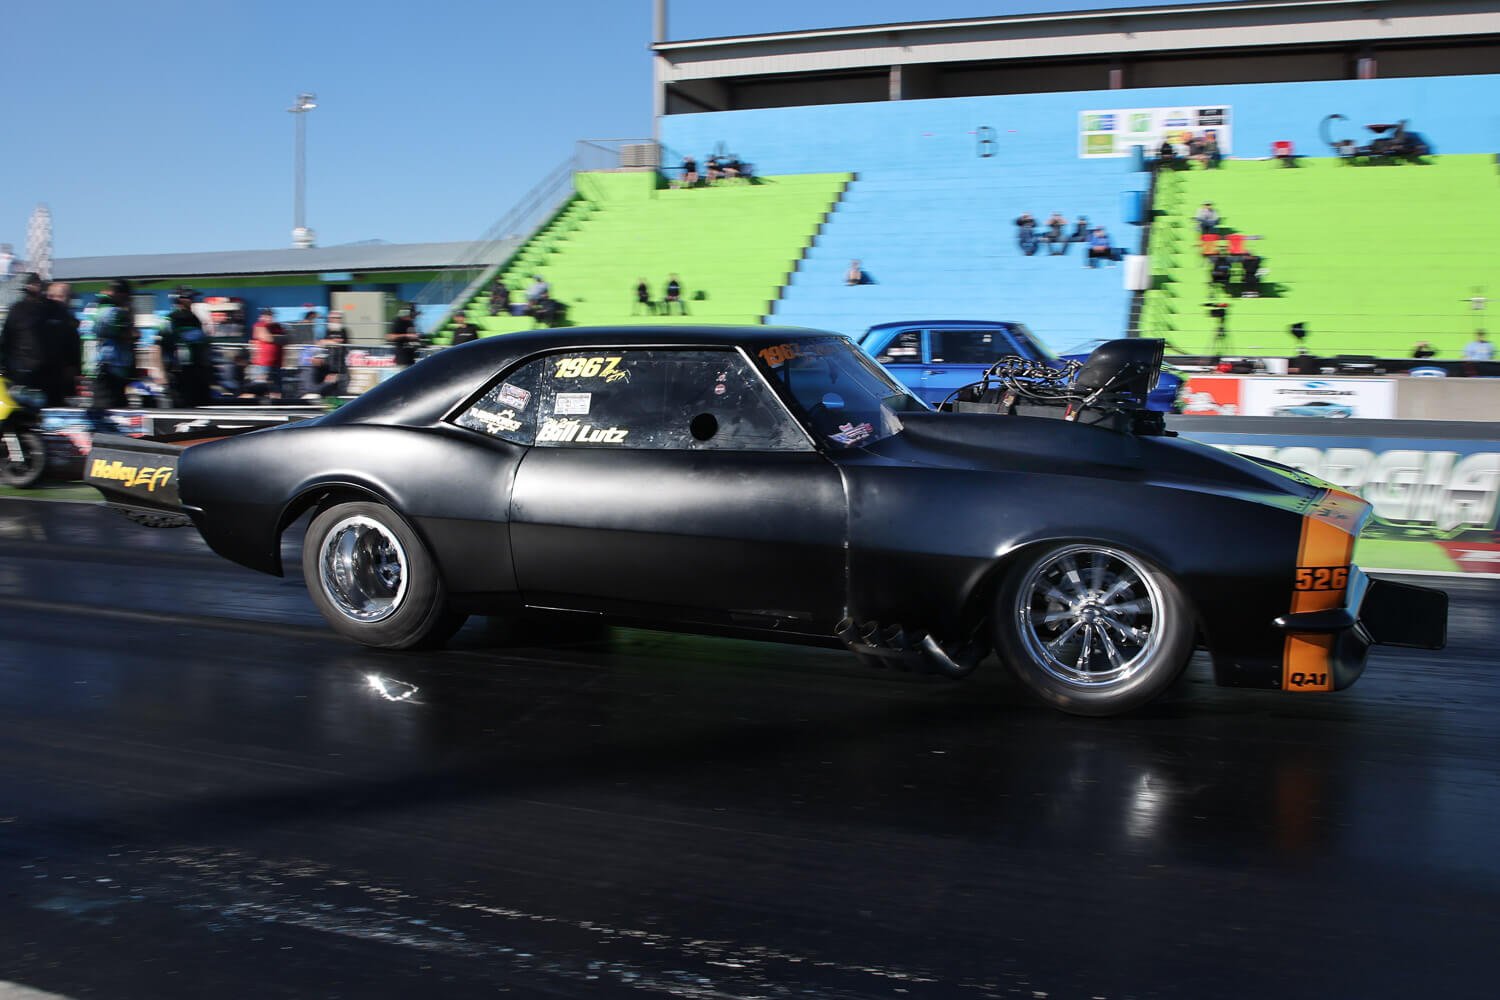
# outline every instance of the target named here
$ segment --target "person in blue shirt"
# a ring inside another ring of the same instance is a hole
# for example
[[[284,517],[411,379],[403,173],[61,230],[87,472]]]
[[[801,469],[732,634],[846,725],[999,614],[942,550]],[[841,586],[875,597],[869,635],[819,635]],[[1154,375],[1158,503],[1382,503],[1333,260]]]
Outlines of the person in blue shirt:
[[[126,386],[136,372],[135,349],[136,336],[131,299],[131,286],[127,280],[117,279],[111,283],[107,291],[101,294],[101,305],[94,317],[93,334],[96,345],[96,372],[93,383],[93,409],[102,410],[127,407]]]

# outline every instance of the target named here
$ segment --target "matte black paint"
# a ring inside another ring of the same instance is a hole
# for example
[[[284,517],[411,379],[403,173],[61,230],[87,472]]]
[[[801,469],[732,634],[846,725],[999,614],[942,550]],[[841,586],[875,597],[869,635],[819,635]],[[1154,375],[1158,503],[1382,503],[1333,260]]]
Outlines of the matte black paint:
[[[435,554],[448,590],[470,609],[512,601],[628,613],[641,618],[734,624],[828,637],[841,616],[931,632],[947,643],[981,632],[997,575],[1028,546],[1060,540],[1097,540],[1137,552],[1175,576],[1191,599],[1220,684],[1277,686],[1283,636],[1270,623],[1289,609],[1302,514],[1324,485],[1301,473],[1277,469],[1179,438],[1131,436],[1047,418],[910,414],[903,433],[863,449],[777,453],[632,451],[603,448],[522,448],[445,422],[511,367],[540,352],[626,346],[740,346],[753,361],[762,347],[829,334],[776,328],[635,329],[511,334],[444,351],[324,418],[192,448],[181,459],[182,497],[212,549],[252,568],[279,574],[278,536],[292,518],[344,490],[374,496],[407,517]]]

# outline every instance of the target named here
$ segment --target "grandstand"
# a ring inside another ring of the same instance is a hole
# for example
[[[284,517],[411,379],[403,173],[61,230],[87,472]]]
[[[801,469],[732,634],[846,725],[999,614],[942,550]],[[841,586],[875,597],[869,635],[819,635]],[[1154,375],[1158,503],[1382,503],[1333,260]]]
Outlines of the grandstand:
[[[500,272],[515,301],[522,301],[532,275],[540,273],[551,283],[553,297],[567,306],[568,322],[575,325],[634,323],[759,323],[764,317],[851,178],[837,173],[766,177],[690,189],[660,189],[655,172],[589,172],[576,175],[577,196],[504,264]],[[687,314],[645,315],[634,311],[636,283],[644,277],[658,302],[670,274],[680,275]],[[536,322],[528,317],[490,316],[489,288],[485,287],[463,307],[484,336],[531,328]]]
[[[1495,292],[1494,261],[1500,258],[1500,184],[1492,157],[1476,155],[1432,156],[1426,165],[1352,166],[1330,158],[1303,159],[1294,170],[1270,161],[1226,162],[1220,170],[1166,171],[1158,177],[1150,253],[1155,288],[1147,293],[1140,324],[1143,335],[1162,336],[1185,354],[1214,353],[1213,324],[1203,303],[1229,301],[1228,336],[1223,352],[1253,355],[1287,355],[1300,345],[1287,333],[1291,323],[1304,322],[1308,332],[1307,349],[1314,353],[1407,357],[1415,341],[1430,341],[1441,357],[1456,358],[1482,321],[1470,307],[1470,298]],[[1226,298],[1208,283],[1209,270],[1201,257],[1194,215],[1203,202],[1213,202],[1222,217],[1221,231],[1259,236],[1245,244],[1264,260],[1261,298]]]

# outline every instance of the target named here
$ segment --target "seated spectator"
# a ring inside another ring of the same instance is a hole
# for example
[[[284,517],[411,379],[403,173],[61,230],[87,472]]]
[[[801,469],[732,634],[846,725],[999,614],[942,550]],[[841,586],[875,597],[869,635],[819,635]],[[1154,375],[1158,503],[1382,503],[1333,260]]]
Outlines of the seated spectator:
[[[649,286],[644,278],[640,278],[635,288],[634,300],[632,306],[632,315],[643,313],[647,315],[654,315],[657,311],[656,305],[651,296]]]
[[[1102,260],[1111,263],[1119,259],[1118,251],[1111,245],[1109,237],[1104,227],[1096,227],[1090,238],[1084,266],[1089,267],[1095,267],[1097,261]]]
[[[723,171],[721,161],[717,155],[710,155],[705,162],[706,180],[708,184],[713,184],[723,177]]]
[[[1201,154],[1201,162],[1206,169],[1217,169],[1222,160],[1222,154],[1218,142],[1216,132],[1208,129],[1203,140]]]
[[[1216,285],[1227,291],[1231,278],[1231,261],[1227,255],[1219,254],[1213,260],[1211,268],[1210,283]]]
[[[510,307],[511,291],[501,278],[497,277],[492,284],[490,294],[489,315],[493,316],[510,313]]]
[[[677,274],[671,274],[665,288],[665,295],[661,310],[663,314],[670,314],[674,304],[682,315],[687,315],[686,305],[681,296],[681,285]]]
[[[1033,216],[1028,212],[1024,212],[1014,221],[1017,228],[1018,243],[1020,248],[1025,255],[1030,256],[1035,254],[1038,243],[1035,231],[1036,227],[1036,222]]]
[[[741,165],[736,157],[730,156],[725,159],[721,164],[722,171],[726,179],[738,179],[741,172]]]
[[[550,285],[544,280],[540,274],[533,274],[533,284],[526,291],[527,311],[534,314],[538,302],[550,296]]]
[[[1205,202],[1195,215],[1201,233],[1205,235],[1216,231],[1221,221],[1221,217],[1211,202]]]
[[[862,269],[860,260],[851,260],[851,262],[845,276],[845,281],[846,285],[857,285],[864,284],[866,280],[866,276]]]
[[[1486,332],[1482,329],[1475,332],[1474,339],[1465,345],[1463,353],[1464,360],[1474,362],[1486,362],[1494,360],[1494,344],[1488,341]]]
[[[695,187],[699,180],[696,161],[691,155],[683,157],[681,165],[682,172],[679,183],[684,187]]]
[[[1240,297],[1245,298],[1258,298],[1260,294],[1260,271],[1263,260],[1252,252],[1246,254],[1240,258],[1242,274]]]
[[[1067,241],[1065,237],[1066,219],[1060,212],[1054,211],[1047,221],[1046,225],[1047,229],[1044,239],[1049,245],[1051,256],[1066,253]]]
[[[1196,134],[1189,136],[1187,146],[1188,159],[1192,163],[1204,163],[1204,139]]]
[[[1420,341],[1415,344],[1410,357],[1417,359],[1426,359],[1434,357],[1436,352],[1429,342],[1425,341]]]
[[[1164,138],[1158,151],[1157,158],[1158,167],[1169,167],[1176,168],[1182,163],[1176,145],[1169,139]]]

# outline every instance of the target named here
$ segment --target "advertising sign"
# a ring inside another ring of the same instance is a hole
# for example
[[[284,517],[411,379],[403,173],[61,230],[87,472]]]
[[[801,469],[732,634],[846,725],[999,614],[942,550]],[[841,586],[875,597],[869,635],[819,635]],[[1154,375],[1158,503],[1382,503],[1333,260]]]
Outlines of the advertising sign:
[[[1144,146],[1148,156],[1153,156],[1165,139],[1184,147],[1193,136],[1201,137],[1210,132],[1214,134],[1221,154],[1228,155],[1232,148],[1231,108],[1227,106],[1207,107],[1145,108],[1082,111],[1079,115],[1079,156],[1088,159],[1128,156],[1134,145]]]
[[[1238,453],[1296,467],[1363,497],[1374,510],[1356,551],[1356,560],[1368,568],[1405,571],[1459,573],[1500,573],[1500,526],[1496,526],[1500,502],[1500,441],[1350,436],[1308,436],[1191,432],[1191,438]]]
[[[1183,413],[1193,415],[1219,415],[1230,416],[1241,415],[1241,377],[1231,376],[1192,376],[1181,394]]]
[[[1396,411],[1396,382],[1390,379],[1269,377],[1245,378],[1240,388],[1241,407],[1238,414],[1250,416],[1287,416],[1341,418],[1393,418]]]

